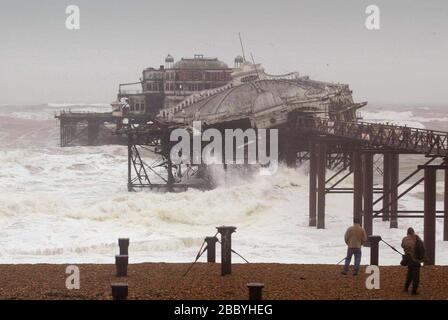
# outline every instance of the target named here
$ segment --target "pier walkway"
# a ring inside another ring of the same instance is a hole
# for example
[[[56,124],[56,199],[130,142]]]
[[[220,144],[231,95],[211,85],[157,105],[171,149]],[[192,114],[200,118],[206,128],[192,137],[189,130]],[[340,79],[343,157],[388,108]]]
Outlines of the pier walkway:
[[[436,218],[443,218],[443,240],[448,242],[448,132],[378,123],[334,121],[322,118],[297,118],[296,129],[309,143],[307,150],[310,165],[309,176],[309,225],[321,229],[325,228],[325,198],[328,193],[353,193],[353,218],[362,221],[368,235],[375,235],[373,228],[373,218],[379,218],[390,223],[390,228],[398,228],[398,218],[424,218],[424,239],[427,249],[427,265],[435,264]],[[423,182],[424,192],[423,210],[404,210],[399,208],[399,200]],[[423,164],[416,163],[416,170],[406,177],[400,177],[400,157],[404,154],[421,154],[427,158]],[[327,167],[334,152],[343,153],[345,158],[349,158],[348,164],[330,178],[326,178]],[[437,171],[442,171],[444,175],[445,190],[443,196],[444,208],[437,210]],[[342,188],[338,186],[353,173],[353,188]],[[374,176],[377,171],[381,173],[383,182],[381,187],[374,186]],[[374,156],[382,155],[383,168],[375,168]],[[417,175],[422,171],[424,175],[418,179]],[[374,200],[374,195],[379,193],[381,195]],[[412,183],[412,178],[417,181]],[[410,186],[404,185],[409,182]]]

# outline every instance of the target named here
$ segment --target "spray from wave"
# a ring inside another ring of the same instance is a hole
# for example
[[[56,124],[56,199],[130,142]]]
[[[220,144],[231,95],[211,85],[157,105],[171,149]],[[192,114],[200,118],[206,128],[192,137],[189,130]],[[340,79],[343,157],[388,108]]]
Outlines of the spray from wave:
[[[117,250],[117,237],[131,238],[131,262],[155,261],[176,262],[188,262],[193,259],[205,236],[214,235],[218,225],[233,225],[238,228],[234,236],[234,248],[252,262],[319,263],[336,263],[346,254],[343,233],[352,220],[351,195],[327,196],[326,230],[319,230],[308,227],[308,179],[306,167],[291,169],[281,166],[276,174],[271,176],[253,175],[250,179],[237,170],[225,173],[222,169],[214,168],[213,175],[218,187],[208,191],[190,190],[182,193],[126,192],[127,149],[123,146],[80,147],[58,148],[58,127],[54,120],[35,118],[29,116],[56,111],[53,105],[19,107],[27,116],[19,116],[11,109],[0,108],[0,212],[1,242],[0,263],[112,263]],[[399,230],[389,230],[387,223],[376,220],[374,230],[395,245],[411,222],[419,233],[422,229],[421,222],[401,220]],[[422,205],[417,193],[401,202],[400,206],[412,208]],[[381,263],[397,264],[395,253],[382,250]],[[447,251],[446,244],[440,241],[441,221],[438,221],[438,250]],[[439,254],[439,263],[448,263],[448,255]],[[102,106],[90,106],[94,110],[101,110]],[[235,262],[242,262],[236,257]]]

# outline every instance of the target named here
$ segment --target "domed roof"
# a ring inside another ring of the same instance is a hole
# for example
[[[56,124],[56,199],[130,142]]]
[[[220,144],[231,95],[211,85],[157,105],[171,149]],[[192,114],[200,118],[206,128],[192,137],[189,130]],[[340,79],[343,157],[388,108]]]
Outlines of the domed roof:
[[[266,110],[274,106],[282,105],[283,101],[278,95],[268,91],[263,91],[265,92],[260,93],[256,98],[253,105],[253,111],[256,112]]]
[[[168,54],[165,59],[165,62],[174,62],[174,58],[169,54]]]
[[[197,56],[194,58],[183,58],[179,61],[178,61],[174,64],[174,68],[179,69],[228,69],[228,65],[225,63],[221,61],[216,58],[205,58],[202,56]]]
[[[265,110],[283,104],[285,99],[298,98],[307,99],[306,95],[309,88],[293,81],[283,80],[256,80],[258,81],[249,82],[238,85],[203,99],[185,108],[185,116],[197,117],[199,113],[201,118],[206,118],[210,116],[221,114],[225,115],[248,114]]]

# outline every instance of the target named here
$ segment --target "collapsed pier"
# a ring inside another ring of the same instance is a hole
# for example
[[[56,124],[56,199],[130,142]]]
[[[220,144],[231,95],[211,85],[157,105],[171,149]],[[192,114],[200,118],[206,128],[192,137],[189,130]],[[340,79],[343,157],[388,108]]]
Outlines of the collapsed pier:
[[[207,166],[202,164],[173,163],[170,152],[173,144],[169,137],[173,130],[181,128],[191,132],[194,120],[201,122],[205,128],[212,128],[222,132],[226,129],[278,129],[278,143],[279,159],[291,166],[309,163],[309,227],[325,229],[326,195],[353,194],[353,217],[361,221],[369,236],[374,234],[373,219],[388,221],[391,228],[398,228],[400,218],[424,219],[424,240],[427,247],[427,265],[435,264],[436,219],[444,219],[443,240],[448,242],[448,132],[360,121],[358,110],[365,106],[365,102],[357,103],[353,101],[352,92],[347,85],[316,81],[295,73],[274,76],[267,74],[261,66],[237,57],[233,70],[219,60],[197,56],[174,63],[172,57],[168,55],[165,67],[144,69],[141,82],[142,90],[129,92],[120,89],[118,97],[128,99],[110,114],[93,114],[62,113],[56,117],[61,121],[61,146],[68,146],[79,135],[84,134],[88,145],[94,145],[101,128],[111,123],[115,126],[114,134],[125,138],[128,150],[128,191],[135,191],[147,188],[180,191],[192,186],[206,188],[212,185],[207,172]],[[424,186],[424,210],[399,210],[399,200],[423,182]],[[416,163],[414,172],[405,177],[400,177],[400,156],[413,154],[426,156],[426,162]],[[436,208],[437,171],[444,171],[444,209]],[[340,187],[352,175],[354,183],[349,187]],[[246,156],[250,141],[246,140],[241,146]],[[376,175],[383,181],[380,187],[374,185]],[[399,192],[400,187],[414,180],[406,190]],[[327,169],[335,173],[327,178]]]

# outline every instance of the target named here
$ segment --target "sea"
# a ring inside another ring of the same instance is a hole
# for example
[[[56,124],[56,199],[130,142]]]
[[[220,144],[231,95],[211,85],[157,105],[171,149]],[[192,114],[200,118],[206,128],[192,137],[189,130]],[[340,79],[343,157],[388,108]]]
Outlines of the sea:
[[[217,226],[228,225],[237,227],[232,239],[232,248],[250,262],[269,263],[319,264],[335,264],[345,256],[344,232],[352,221],[352,195],[327,195],[326,229],[319,229],[308,227],[308,168],[306,164],[294,169],[281,166],[276,174],[268,176],[255,174],[250,180],[235,172],[224,178],[225,172],[216,172],[216,181],[220,181],[215,189],[206,191],[192,189],[179,193],[164,193],[148,191],[129,193],[127,189],[127,148],[121,145],[59,147],[59,129],[55,114],[61,110],[106,112],[112,110],[108,104],[73,104],[50,103],[37,105],[0,105],[0,264],[45,263],[77,264],[84,263],[114,263],[114,256],[119,253],[117,239],[123,237],[130,238],[130,262],[193,262],[205,237],[215,235]],[[422,107],[368,106],[360,113],[365,121],[389,122],[414,127],[448,131],[448,107]],[[398,248],[408,227],[412,226],[421,235],[423,231],[423,219],[399,219],[399,229],[389,229],[389,223],[376,218],[373,233],[380,235],[389,243]],[[421,210],[423,186],[419,186],[399,201],[399,209]],[[443,220],[437,219],[436,264],[448,264],[448,242],[442,242]],[[404,177],[426,161],[422,156],[402,156],[400,176]],[[380,247],[380,264],[397,265],[402,257],[382,243]],[[437,186],[439,211],[443,209],[442,195],[444,191],[443,178],[439,175]],[[369,249],[365,247],[363,263],[368,263]],[[236,263],[246,263],[236,255],[232,260]],[[348,178],[344,186],[350,186],[352,181]],[[402,186],[403,190],[411,184],[412,180]]]

